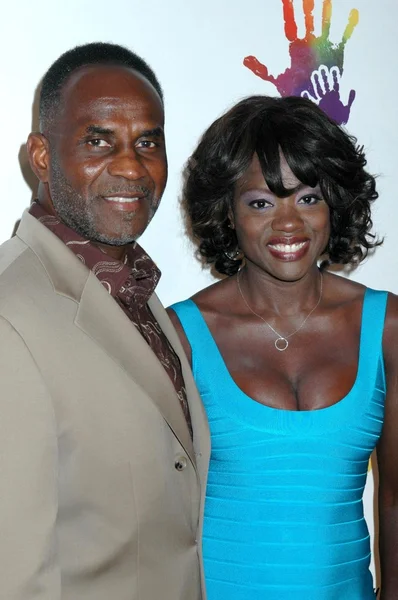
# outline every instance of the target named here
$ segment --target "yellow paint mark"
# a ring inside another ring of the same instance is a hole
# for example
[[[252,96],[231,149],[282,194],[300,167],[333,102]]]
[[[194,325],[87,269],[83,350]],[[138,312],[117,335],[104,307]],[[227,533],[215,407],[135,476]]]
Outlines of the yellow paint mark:
[[[351,36],[353,32],[359,21],[359,13],[357,9],[352,9],[350,13],[348,23],[344,32],[343,37],[344,42],[346,42]]]

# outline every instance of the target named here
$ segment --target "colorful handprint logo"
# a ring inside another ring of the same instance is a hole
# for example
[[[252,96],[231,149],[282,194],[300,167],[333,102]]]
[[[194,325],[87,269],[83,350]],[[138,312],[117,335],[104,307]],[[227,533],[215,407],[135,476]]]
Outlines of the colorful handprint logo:
[[[355,91],[351,89],[347,104],[343,103],[340,96],[340,83],[344,68],[344,57],[345,47],[359,21],[359,14],[357,9],[352,9],[349,15],[348,22],[340,42],[334,45],[329,39],[332,13],[332,0],[323,0],[322,13],[322,27],[320,36],[314,36],[314,20],[313,16],[314,0],[303,0],[303,8],[305,24],[305,35],[302,39],[297,37],[297,25],[294,13],[293,0],[282,0],[283,8],[285,36],[290,43],[289,50],[291,65],[282,73],[275,77],[268,72],[268,68],[253,56],[247,56],[244,60],[244,65],[260,78],[274,84],[281,96],[288,96],[292,95],[306,97],[317,103],[325,112],[339,124],[344,124],[348,122],[351,108],[355,98]]]

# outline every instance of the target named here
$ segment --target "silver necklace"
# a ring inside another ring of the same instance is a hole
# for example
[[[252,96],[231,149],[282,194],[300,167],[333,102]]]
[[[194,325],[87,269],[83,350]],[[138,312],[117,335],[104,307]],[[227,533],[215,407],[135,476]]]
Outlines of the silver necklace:
[[[323,285],[323,277],[320,271],[320,291],[319,298],[316,304],[305,318],[298,328],[294,331],[288,335],[284,336],[279,333],[260,315],[254,311],[248,303],[242,291],[240,284],[240,278],[241,268],[237,274],[237,283],[239,292],[243,300],[247,307],[254,315],[262,320],[272,331],[277,337],[274,343],[276,349],[281,352],[287,349],[289,345],[288,339],[290,338],[303,328],[305,324],[309,318],[319,305],[322,297]]]

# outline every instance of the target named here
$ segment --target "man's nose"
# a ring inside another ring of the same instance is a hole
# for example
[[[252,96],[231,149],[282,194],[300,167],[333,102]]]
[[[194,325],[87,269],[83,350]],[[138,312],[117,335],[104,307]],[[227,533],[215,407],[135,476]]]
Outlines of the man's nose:
[[[279,231],[288,233],[296,231],[303,227],[303,220],[299,210],[296,205],[289,202],[285,202],[277,208],[272,223],[272,227],[274,231]]]
[[[125,148],[112,157],[112,160],[108,163],[108,167],[107,169],[109,174],[114,177],[122,177],[129,180],[135,180],[142,179],[146,174],[146,169],[142,162],[141,158],[134,148]]]

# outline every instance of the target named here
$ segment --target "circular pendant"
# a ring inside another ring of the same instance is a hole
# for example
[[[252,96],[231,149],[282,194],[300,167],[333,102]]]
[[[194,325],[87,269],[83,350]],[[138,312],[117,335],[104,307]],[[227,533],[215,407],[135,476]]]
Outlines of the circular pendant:
[[[282,351],[286,350],[289,344],[287,339],[283,337],[278,337],[275,341],[275,346],[278,351]]]

